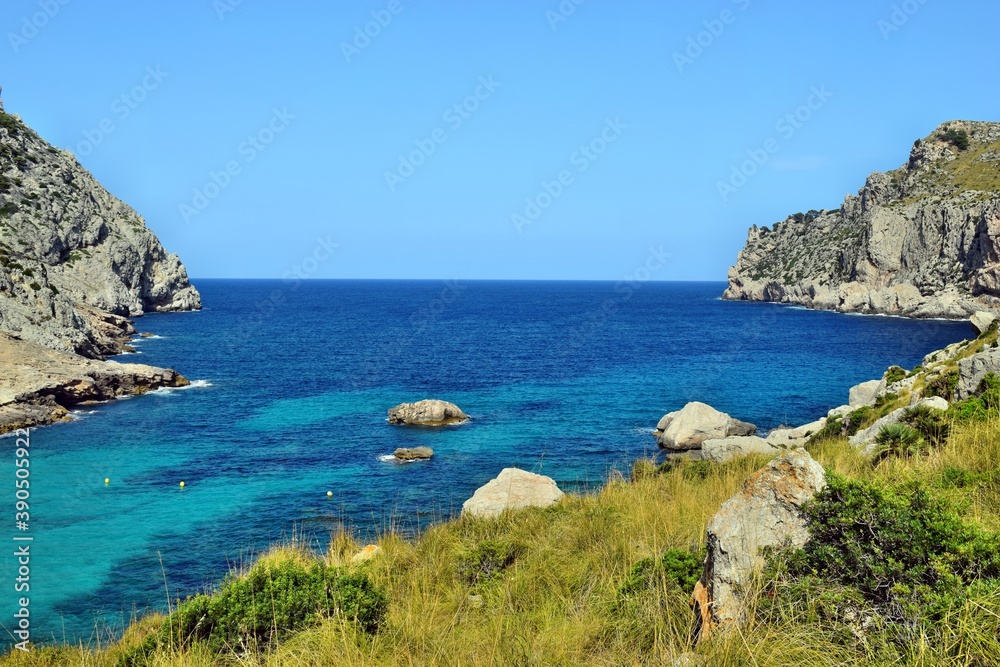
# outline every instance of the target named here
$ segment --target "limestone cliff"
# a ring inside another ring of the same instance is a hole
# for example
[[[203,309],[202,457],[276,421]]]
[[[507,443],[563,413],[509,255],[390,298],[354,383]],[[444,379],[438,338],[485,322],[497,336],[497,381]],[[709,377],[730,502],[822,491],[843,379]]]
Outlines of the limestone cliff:
[[[1000,311],[1000,123],[957,121],[943,124],[928,137],[915,142],[907,164],[889,173],[872,173],[857,196],[848,195],[839,210],[798,213],[772,227],[751,227],[747,242],[729,273],[724,299],[784,302],[845,312],[883,313],[915,317],[965,317],[977,310]]]
[[[102,360],[104,356],[122,352],[135,329],[129,318],[155,311],[200,309],[200,295],[189,283],[186,271],[176,255],[168,255],[138,213],[106,191],[69,153],[50,146],[16,116],[7,114],[0,102],[0,433],[69,418],[67,410],[78,404],[142,393],[161,387],[188,386],[188,380],[171,370]]]
[[[14,115],[7,114],[0,103],[0,330],[26,341],[95,358],[120,352],[127,336],[134,331],[127,319],[154,311],[200,309],[200,298],[178,257],[167,253],[139,215],[101,186],[70,153],[52,147]]]

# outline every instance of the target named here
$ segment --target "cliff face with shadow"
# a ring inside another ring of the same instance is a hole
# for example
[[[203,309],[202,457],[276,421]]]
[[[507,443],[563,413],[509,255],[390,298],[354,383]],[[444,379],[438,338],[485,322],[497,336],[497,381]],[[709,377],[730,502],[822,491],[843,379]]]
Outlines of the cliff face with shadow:
[[[103,361],[104,357],[128,350],[127,341],[136,331],[130,319],[147,313],[200,309],[201,301],[177,255],[167,253],[140,215],[101,186],[70,152],[54,148],[17,117],[6,113],[0,102],[0,432],[66,418],[67,406],[147,391],[162,386],[182,386],[188,382],[177,373],[151,367]]]
[[[977,310],[1000,311],[1000,123],[958,121],[941,124],[931,135],[914,143],[908,163],[890,173],[873,172],[857,195],[848,195],[839,209],[794,214],[770,228],[753,226],[734,266],[730,268],[724,299],[790,303],[818,309],[922,317],[962,318]]]

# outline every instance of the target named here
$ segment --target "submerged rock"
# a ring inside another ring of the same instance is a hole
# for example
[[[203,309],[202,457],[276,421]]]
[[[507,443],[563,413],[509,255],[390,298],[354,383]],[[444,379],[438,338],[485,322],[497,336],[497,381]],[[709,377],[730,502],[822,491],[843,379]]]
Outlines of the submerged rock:
[[[424,425],[433,426],[444,425],[468,420],[468,415],[461,410],[457,405],[445,401],[433,399],[427,399],[412,403],[402,403],[388,410],[388,420],[390,424]]]
[[[505,468],[497,477],[478,489],[463,505],[462,514],[478,517],[496,517],[506,510],[530,507],[548,507],[558,502],[565,495],[551,478],[515,468]]]
[[[768,465],[748,478],[739,492],[724,503],[709,523],[707,531],[705,568],[693,594],[696,636],[703,638],[717,626],[736,622],[742,619],[744,596],[755,569],[764,564],[760,553],[763,548],[785,546],[802,547],[809,537],[801,505],[826,486],[824,469],[805,450],[797,449],[771,461]]]
[[[700,448],[705,440],[726,438],[732,436],[750,436],[755,434],[757,426],[733,418],[701,402],[690,402],[679,411],[665,415],[658,424],[658,441],[661,447],[671,450],[688,450]]]

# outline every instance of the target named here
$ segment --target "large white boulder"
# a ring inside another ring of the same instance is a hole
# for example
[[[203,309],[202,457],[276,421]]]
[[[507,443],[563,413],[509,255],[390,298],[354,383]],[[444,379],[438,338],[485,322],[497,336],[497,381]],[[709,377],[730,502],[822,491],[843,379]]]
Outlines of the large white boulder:
[[[853,386],[849,391],[849,405],[854,408],[873,404],[877,393],[881,387],[881,380],[872,380]]]
[[[703,403],[691,402],[675,413],[669,414],[659,421],[666,426],[658,436],[659,446],[672,450],[684,450],[699,449],[705,440],[725,438],[731,436],[746,436],[755,434],[756,428],[753,424],[740,421]]]
[[[467,420],[468,416],[455,404],[441,400],[431,399],[426,399],[413,403],[403,403],[388,409],[388,422],[392,424],[422,425],[433,426],[450,424]]]
[[[478,517],[496,517],[506,510],[520,509],[527,507],[547,507],[556,503],[565,495],[551,478],[515,468],[506,468],[495,478],[477,490],[472,497],[463,504],[462,514]]]

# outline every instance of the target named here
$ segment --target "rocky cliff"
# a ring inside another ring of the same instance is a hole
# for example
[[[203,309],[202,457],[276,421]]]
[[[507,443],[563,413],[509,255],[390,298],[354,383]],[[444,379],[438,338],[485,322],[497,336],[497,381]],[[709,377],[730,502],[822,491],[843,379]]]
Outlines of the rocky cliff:
[[[15,116],[7,114],[0,103],[0,330],[26,341],[95,358],[120,352],[127,335],[134,332],[126,319],[149,312],[199,309],[201,300],[178,257],[167,253],[139,215],[101,186],[70,152],[53,148]]]
[[[724,299],[782,302],[845,312],[881,313],[917,317],[965,317],[977,310],[1000,311],[1000,123],[957,121],[941,125],[928,137],[915,141],[907,164],[889,173],[873,172],[857,195],[848,195],[839,209],[795,214],[769,228],[753,226],[735,265],[730,269]]]
[[[67,408],[80,403],[145,392],[158,387],[187,385],[187,380],[173,371],[144,366],[103,361],[104,356],[126,351],[128,338],[136,332],[130,319],[148,312],[200,309],[200,298],[178,257],[167,253],[136,212],[106,191],[71,153],[52,147],[16,116],[7,114],[0,102],[0,432],[66,418]]]

